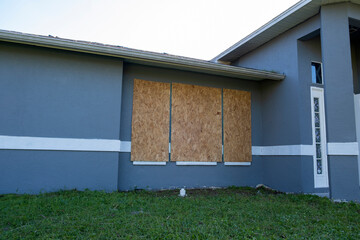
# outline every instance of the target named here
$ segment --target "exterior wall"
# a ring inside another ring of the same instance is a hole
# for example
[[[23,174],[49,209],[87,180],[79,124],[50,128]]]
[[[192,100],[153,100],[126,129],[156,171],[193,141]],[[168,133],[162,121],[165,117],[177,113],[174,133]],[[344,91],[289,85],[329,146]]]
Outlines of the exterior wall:
[[[35,194],[41,192],[75,189],[81,190],[88,189],[94,190],[117,191],[117,183],[118,153],[86,152],[58,151],[30,151],[8,150],[0,150],[0,194],[9,193],[28,193]]]
[[[224,166],[223,163],[218,163],[217,166],[178,166],[173,162],[167,162],[166,166],[134,166],[130,160],[130,153],[121,153],[119,165],[119,190],[128,190],[136,188],[143,188],[156,189],[182,187],[186,186],[190,188],[199,187],[219,187],[235,185],[246,186],[255,186],[262,182],[262,161],[260,156],[253,156],[253,161],[251,166]],[[237,89],[251,91],[252,95],[252,145],[260,145],[261,141],[261,100],[259,90],[259,83],[242,80],[174,70],[124,63],[124,70],[121,121],[121,141],[131,141],[131,125],[132,111],[133,81],[135,78],[139,79],[164,82],[173,82],[191,84],[213,87]]]
[[[1,111],[0,120],[0,135],[38,137],[73,138],[88,139],[92,138],[105,139],[119,139],[120,131],[120,118],[122,83],[122,62],[116,59],[49,49],[25,46],[7,43],[0,43],[0,107]],[[41,191],[53,191],[65,188],[108,190],[117,190],[118,166],[118,153],[91,152],[37,151],[26,151],[0,150],[0,193],[28,192],[33,193]]]
[[[320,23],[320,16],[317,15],[274,39],[255,50],[243,56],[234,62],[233,65],[262,69],[272,71],[282,72],[286,75],[286,79],[281,82],[263,82],[261,86],[262,117],[263,135],[262,146],[291,145],[312,145],[312,132],[310,87],[315,85],[311,83],[311,61],[316,61],[321,62],[321,47],[319,35]],[[263,156],[264,162],[263,169],[264,183],[274,188],[289,192],[294,192],[317,193],[321,195],[328,195],[328,188],[314,188],[314,178],[313,161],[312,156],[299,155],[297,156]]]
[[[353,72],[351,58],[351,52],[349,30],[349,10],[354,6],[351,4],[336,4],[323,6],[321,10],[321,19],[322,25],[321,32],[322,46],[323,70],[325,81],[325,97],[327,124],[327,141],[333,143],[352,143],[357,141],[355,120],[354,95]],[[347,156],[341,154],[334,156],[328,156],[329,166],[331,193],[331,197],[337,199],[360,200],[360,192],[358,180],[359,179],[358,166],[358,156],[350,154]]]
[[[281,35],[264,45],[242,57],[233,63],[234,65],[284,73],[287,78],[281,82],[273,82],[269,81],[262,83],[262,97],[263,137],[263,145],[282,145],[305,144],[312,144],[311,131],[308,127],[312,125],[309,120],[310,112],[310,89],[305,89],[306,85],[299,81],[298,61],[302,61],[298,56],[298,40],[304,36],[317,30],[320,28],[320,20],[319,16],[315,16],[304,23],[292,29]],[[309,96],[307,100],[309,104],[304,103],[300,95],[304,91],[308,92]],[[301,111],[294,111],[294,109],[299,109],[303,105],[307,108],[305,116]],[[300,129],[300,123],[304,121],[308,123],[307,129]],[[306,134],[303,138],[300,134]]]

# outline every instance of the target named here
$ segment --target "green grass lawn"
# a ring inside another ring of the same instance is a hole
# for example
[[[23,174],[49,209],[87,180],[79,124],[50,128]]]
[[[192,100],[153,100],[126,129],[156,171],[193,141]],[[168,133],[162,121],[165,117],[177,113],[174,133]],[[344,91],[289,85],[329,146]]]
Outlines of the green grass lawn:
[[[115,239],[119,238],[132,239],[283,239],[360,239],[360,205],[353,203],[333,203],[329,199],[308,195],[275,194],[268,191],[234,187],[225,189],[207,190],[188,190],[185,198],[177,197],[178,191],[167,191],[157,192],[137,191],[122,193],[109,193],[89,191],[66,191],[37,195],[0,195],[0,239],[74,239]]]

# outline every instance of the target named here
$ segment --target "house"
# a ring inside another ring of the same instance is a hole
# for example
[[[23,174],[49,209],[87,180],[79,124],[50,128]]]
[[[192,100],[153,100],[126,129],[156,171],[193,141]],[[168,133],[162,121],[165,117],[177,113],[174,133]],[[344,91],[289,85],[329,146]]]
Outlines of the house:
[[[267,185],[279,191],[314,194],[339,199],[360,200],[359,150],[360,122],[360,1],[347,0],[302,0],[210,61],[206,61],[115,46],[0,30],[0,189],[0,193],[34,193],[71,188],[113,191],[118,190],[211,187]]]

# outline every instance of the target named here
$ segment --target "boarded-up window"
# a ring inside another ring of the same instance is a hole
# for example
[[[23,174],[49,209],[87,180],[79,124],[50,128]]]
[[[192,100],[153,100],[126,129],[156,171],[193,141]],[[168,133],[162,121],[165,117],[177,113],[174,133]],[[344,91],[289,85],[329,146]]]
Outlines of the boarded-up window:
[[[131,158],[132,161],[168,161],[169,157],[169,130],[170,108],[170,84],[166,83],[154,82],[135,79],[134,82],[133,103],[132,124]]]
[[[251,145],[251,96],[250,92],[236,90],[224,89],[223,92],[223,105],[224,139],[224,162],[250,162],[252,158]]]
[[[171,140],[171,161],[188,161],[211,162],[222,162],[222,149],[221,94],[221,89],[173,83],[172,88]]]

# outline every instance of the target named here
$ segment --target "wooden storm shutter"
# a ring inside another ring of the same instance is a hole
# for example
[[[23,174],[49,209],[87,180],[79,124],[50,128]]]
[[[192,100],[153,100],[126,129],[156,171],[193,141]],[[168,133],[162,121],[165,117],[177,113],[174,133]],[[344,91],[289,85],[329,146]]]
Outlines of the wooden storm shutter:
[[[224,139],[224,162],[251,162],[252,158],[251,143],[251,93],[249,92],[236,90],[224,89],[223,92],[223,105]]]
[[[135,79],[134,82],[133,101],[132,124],[131,156],[131,161],[156,161],[161,162],[168,161],[169,157],[169,129],[170,107],[170,84],[166,83],[154,82]]]
[[[221,148],[222,144],[221,117],[221,89],[174,83],[172,85],[172,105],[171,128],[171,161],[185,161],[208,162],[222,162],[222,157]]]

